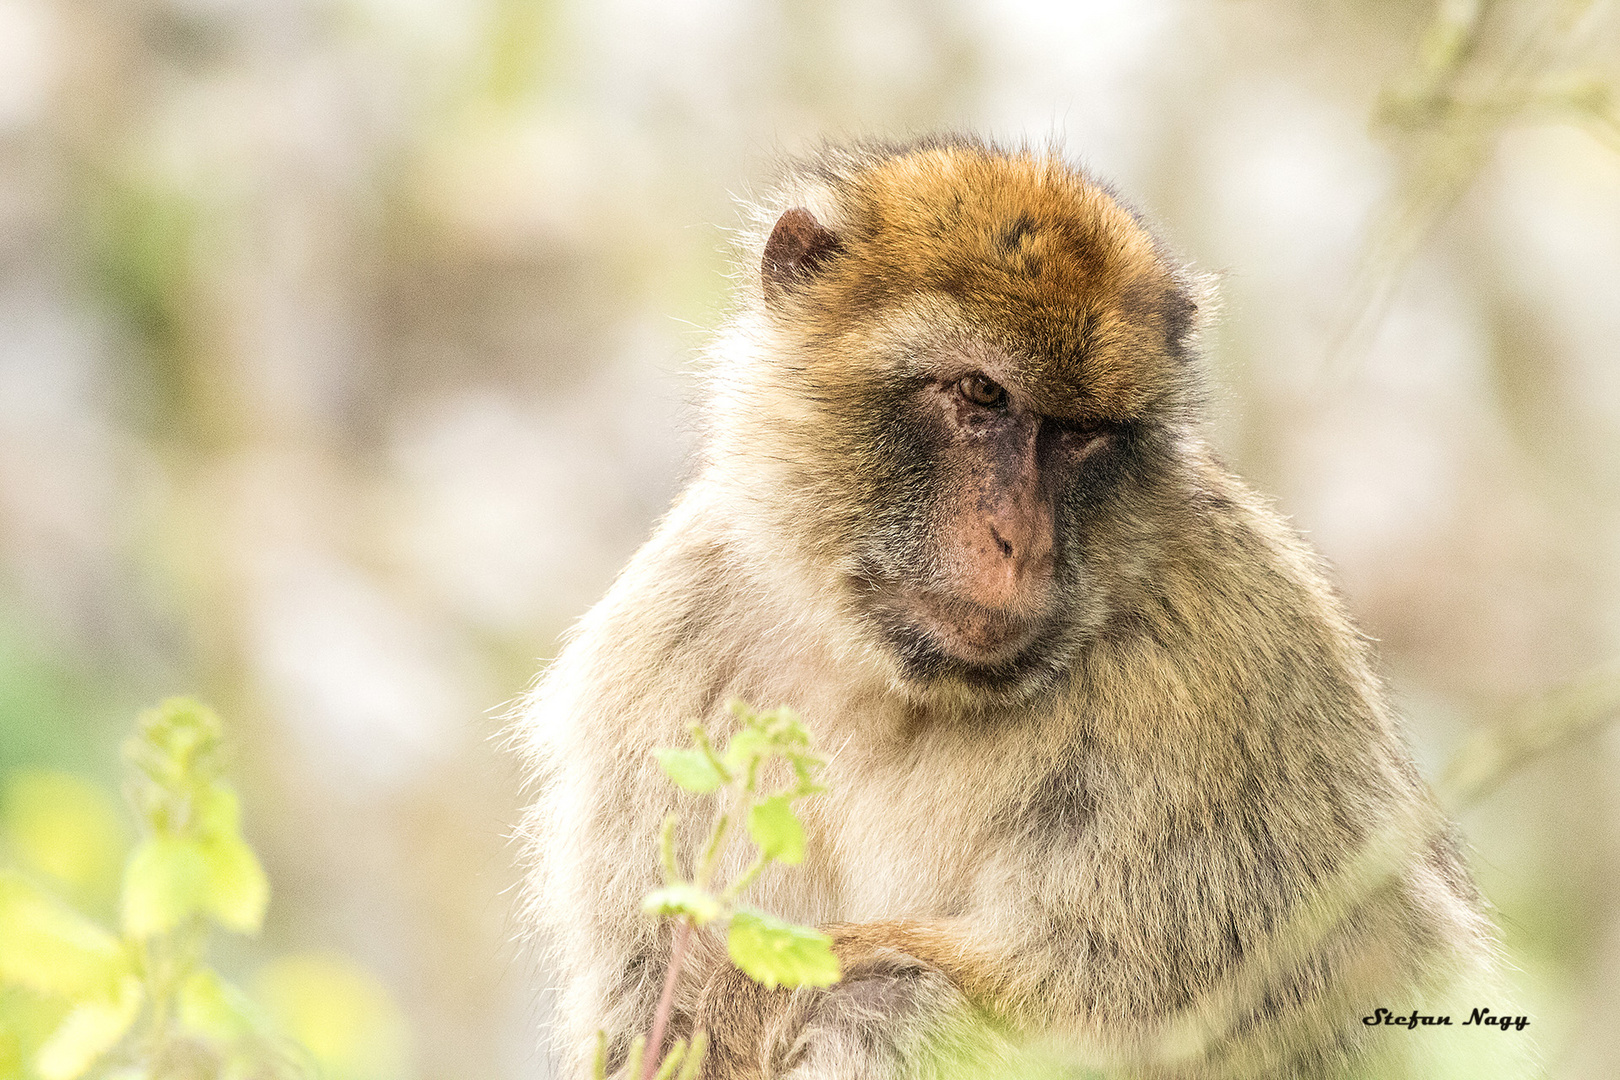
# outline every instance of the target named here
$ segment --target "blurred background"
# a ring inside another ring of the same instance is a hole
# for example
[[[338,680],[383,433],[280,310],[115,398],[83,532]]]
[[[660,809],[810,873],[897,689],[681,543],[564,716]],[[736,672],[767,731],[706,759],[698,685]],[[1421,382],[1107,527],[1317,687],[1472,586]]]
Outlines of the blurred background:
[[[501,714],[640,542],[679,486],[692,441],[692,360],[725,310],[735,200],[768,181],[772,156],[828,136],[958,129],[1061,145],[1128,195],[1180,252],[1221,275],[1224,311],[1210,343],[1216,442],[1329,556],[1407,714],[1420,764],[1450,792],[1517,968],[1518,995],[1558,1077],[1620,1076],[1620,738],[1608,726],[1620,696],[1620,11],[1601,0],[992,2],[988,0],[0,0],[0,859],[48,878],[84,908],[109,918],[130,826],[118,800],[118,746],[137,709],[173,692],[198,693],[227,718],[246,825],[273,884],[264,938],[221,942],[220,964],[276,1010],[339,1080],[538,1080],[553,1074],[541,1041],[544,976],[513,945],[511,828],[521,804],[521,773],[500,745]]]

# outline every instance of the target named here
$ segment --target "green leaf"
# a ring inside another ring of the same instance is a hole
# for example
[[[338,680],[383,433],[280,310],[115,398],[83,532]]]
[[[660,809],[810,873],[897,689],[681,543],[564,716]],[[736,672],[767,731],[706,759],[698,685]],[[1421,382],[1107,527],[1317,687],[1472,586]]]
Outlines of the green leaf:
[[[741,907],[735,912],[728,937],[728,951],[734,963],[753,979],[769,988],[807,986],[824,987],[836,982],[841,976],[838,960],[831,950],[832,939],[812,928],[786,922],[753,908]]]
[[[765,857],[787,864],[802,863],[805,851],[805,835],[802,827],[792,810],[787,795],[776,795],[760,802],[750,809],[747,826],[749,833]]]
[[[734,773],[746,772],[757,760],[768,755],[772,750],[772,739],[768,733],[758,727],[746,727],[735,734],[731,739],[723,756],[724,765]]]
[[[660,749],[655,752],[661,768],[677,785],[686,790],[698,794],[705,794],[716,791],[727,779],[717,770],[709,757],[700,749]]]
[[[784,706],[767,715],[766,720],[778,743],[785,750],[796,748],[807,748],[810,744],[810,734],[797,713],[790,708]]]
[[[671,1080],[684,1057],[688,1045],[684,1038],[677,1038],[670,1047],[660,1062],[652,1080]]]
[[[120,1041],[133,1024],[140,1010],[143,994],[140,980],[131,975],[122,978],[115,997],[108,1000],[87,1000],[75,1006],[41,1047],[35,1060],[36,1070],[44,1080],[75,1080],[82,1075],[103,1055]]]
[[[128,969],[128,959],[116,937],[14,872],[0,872],[0,980],[44,994],[67,996],[110,993]]]
[[[202,969],[192,973],[182,984],[178,993],[178,1020],[183,1027],[199,1035],[222,1042],[228,1042],[254,1032],[253,1006],[243,992],[227,983],[211,970]]]
[[[674,916],[685,916],[695,925],[702,925],[720,917],[724,909],[716,897],[694,885],[682,883],[657,890],[647,895],[643,903],[643,911],[647,914],[659,917]]]
[[[791,793],[791,798],[800,798],[825,792],[829,790],[815,781],[814,769],[820,768],[823,763],[819,759],[809,755],[798,755],[791,762],[795,774],[796,784]]]
[[[708,1045],[707,1033],[699,1029],[694,1035],[686,1056],[676,1080],[696,1080],[705,1058]]]
[[[642,1062],[646,1047],[647,1035],[639,1034],[632,1040],[623,1074],[627,1078],[641,1076]]]
[[[162,834],[146,837],[132,853],[126,866],[122,899],[122,922],[127,933],[137,938],[145,938],[173,929],[202,908],[208,894],[210,868],[201,843],[194,839]]]
[[[256,934],[261,927],[268,901],[268,882],[259,860],[249,846],[236,835],[213,837],[200,843],[200,848],[206,864],[206,884],[201,906],[227,928],[245,934]]]
[[[165,787],[176,788],[197,780],[211,779],[215,753],[221,740],[222,724],[212,711],[192,698],[172,698],[164,701],[157,708],[144,711],[138,719],[138,734],[126,744],[126,756],[153,781]]]
[[[27,865],[73,887],[78,895],[110,893],[115,887],[128,842],[124,825],[116,804],[101,788],[71,774],[30,770],[12,774],[6,781],[0,804],[0,829],[13,852]]]
[[[599,1029],[596,1038],[593,1066],[593,1080],[607,1080],[607,1055],[608,1043],[606,1031]]]
[[[240,799],[236,792],[226,784],[216,782],[207,786],[197,795],[194,806],[197,834],[207,837],[236,837],[240,835]]]

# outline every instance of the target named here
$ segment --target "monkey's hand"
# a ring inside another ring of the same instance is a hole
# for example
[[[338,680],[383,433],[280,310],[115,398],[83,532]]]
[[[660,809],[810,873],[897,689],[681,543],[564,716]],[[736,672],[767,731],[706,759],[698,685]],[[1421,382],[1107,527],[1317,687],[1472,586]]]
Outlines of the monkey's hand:
[[[885,942],[874,926],[830,927],[843,973],[840,981],[829,988],[766,989],[730,964],[711,942],[709,972],[693,1014],[694,1023],[709,1033],[710,1047],[704,1070],[705,1080],[737,1080],[786,1077],[802,1080],[881,1080],[977,1075],[1008,1059],[1011,1047],[942,968]]]

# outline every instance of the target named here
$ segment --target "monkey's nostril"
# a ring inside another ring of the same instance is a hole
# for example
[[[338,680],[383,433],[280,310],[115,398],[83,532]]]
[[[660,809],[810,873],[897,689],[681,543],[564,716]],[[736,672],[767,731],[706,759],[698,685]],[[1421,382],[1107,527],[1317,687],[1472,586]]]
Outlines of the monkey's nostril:
[[[1010,558],[1013,554],[1013,548],[1011,544],[1000,535],[993,525],[990,528],[991,533],[997,544],[1003,557]]]

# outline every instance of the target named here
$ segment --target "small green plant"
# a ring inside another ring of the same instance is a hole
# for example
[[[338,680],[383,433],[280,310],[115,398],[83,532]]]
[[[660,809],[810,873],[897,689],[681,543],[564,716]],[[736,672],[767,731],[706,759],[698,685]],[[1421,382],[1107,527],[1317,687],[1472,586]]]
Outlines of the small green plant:
[[[0,983],[66,1003],[66,1013],[33,1057],[33,1069],[42,1080],[76,1080],[100,1065],[124,1080],[144,1080],[178,1074],[235,1077],[285,1074],[293,1063],[266,1031],[249,999],[203,962],[205,948],[212,925],[247,935],[259,931],[268,901],[268,883],[257,857],[241,837],[239,797],[220,775],[220,722],[214,713],[191,699],[176,698],[144,713],[124,752],[131,774],[129,794],[143,831],[125,865],[119,907],[122,934],[114,934],[67,905],[20,871],[0,869]]]
[[[673,813],[664,822],[660,846],[666,885],[647,896],[643,909],[650,915],[675,920],[672,948],[663,989],[649,1034],[632,1042],[624,1075],[632,1080],[685,1080],[696,1077],[706,1049],[706,1034],[695,1032],[691,1044],[677,1039],[665,1054],[661,1052],[673,998],[694,928],[728,922],[727,952],[740,970],[767,987],[828,986],[840,979],[840,970],[828,936],[810,927],[790,923],[738,901],[769,863],[798,864],[805,855],[805,833],[792,808],[793,801],[824,791],[815,778],[825,760],[813,750],[809,733],[790,709],[756,712],[739,700],[729,706],[743,723],[722,752],[716,750],[702,725],[692,725],[692,747],[656,751],[659,764],[671,781],[692,794],[714,797],[717,805],[713,826],[689,873],[684,873],[675,835],[680,819]],[[738,821],[742,821],[757,853],[747,868],[727,885],[713,881]],[[598,1080],[606,1077],[606,1034],[599,1035],[595,1073]],[[787,783],[764,791],[767,777],[780,774]]]

